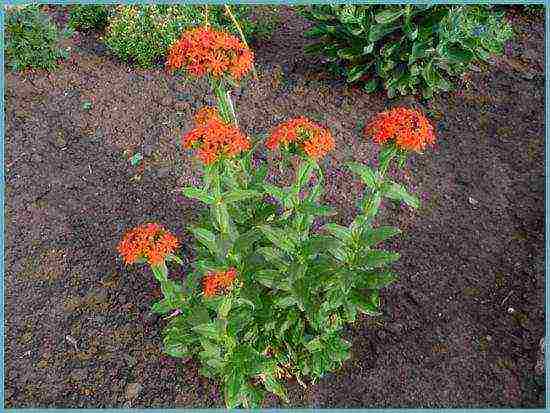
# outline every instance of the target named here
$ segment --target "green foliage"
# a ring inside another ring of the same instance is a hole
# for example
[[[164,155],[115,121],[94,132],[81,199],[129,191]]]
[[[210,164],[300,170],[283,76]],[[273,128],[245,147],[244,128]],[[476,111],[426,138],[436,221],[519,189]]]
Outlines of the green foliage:
[[[50,70],[55,69],[58,65],[58,59],[68,58],[68,50],[63,49],[58,45],[64,34],[59,31],[48,15],[41,11],[38,5],[16,6],[6,11],[6,40],[5,51],[7,62],[12,70],[18,71],[30,68]]]
[[[399,229],[386,226],[373,226],[374,215],[369,207],[371,199],[395,198],[417,208],[419,202],[400,185],[387,179],[384,172],[351,162],[350,167],[367,186],[365,190],[365,210],[347,227],[330,222],[319,233],[312,230],[314,218],[326,215],[326,206],[320,202],[322,171],[314,161],[304,158],[297,170],[294,184],[283,188],[270,184],[254,185],[265,178],[261,168],[254,168],[246,160],[247,155],[242,159],[221,161],[204,168],[204,185],[199,188],[188,187],[182,192],[187,196],[201,201],[211,210],[212,222],[189,228],[197,241],[197,260],[184,288],[170,279],[161,269],[154,270],[155,277],[160,281],[165,298],[154,304],[153,311],[163,314],[176,310],[181,312],[170,320],[164,332],[165,352],[175,357],[197,357],[202,363],[202,374],[223,380],[226,407],[258,407],[266,392],[276,393],[283,400],[287,399],[283,378],[293,376],[300,380],[315,380],[340,367],[349,356],[350,344],[343,337],[344,325],[355,321],[359,313],[375,316],[379,314],[379,291],[397,279],[388,266],[399,258],[399,254],[379,248],[381,243],[399,234]],[[207,272],[223,270],[235,267],[239,276],[229,292],[209,299],[202,294],[201,280]],[[271,209],[264,213],[267,195],[275,195],[284,212],[278,215]]]
[[[360,82],[368,93],[383,87],[390,98],[399,94],[405,95],[422,91],[424,98],[431,98],[436,91],[452,89],[451,80],[468,70],[470,64],[479,60],[487,60],[494,54],[502,53],[504,43],[512,36],[512,29],[503,19],[501,13],[496,13],[487,6],[475,5],[448,6],[444,5],[314,5],[299,8],[300,13],[316,24],[306,35],[320,41],[305,48],[306,52],[323,54],[329,61],[331,70],[344,76],[349,83]]]
[[[179,37],[184,29],[205,24],[205,6],[181,5],[120,5],[115,8],[113,14],[110,18],[104,39],[106,46],[119,58],[145,68],[151,67],[160,59],[165,57],[169,48]],[[250,19],[251,6],[238,5],[231,7],[232,12],[239,23],[245,37],[249,41],[257,37],[266,37],[273,25],[274,18],[270,17],[266,26],[261,19],[255,22]],[[210,5],[208,9],[208,21],[211,26],[217,28],[223,28],[238,36],[238,31],[222,6]]]
[[[84,4],[82,5],[72,5],[69,14],[69,26],[74,29],[83,31],[90,30],[102,30],[107,26],[109,14],[109,6],[103,5]]]
[[[389,179],[386,172],[393,163],[401,169],[410,153],[401,151],[391,143],[383,147],[379,155],[379,168],[374,168],[355,162],[349,162],[348,167],[365,185],[358,214],[347,227],[330,221],[322,229],[315,229],[314,222],[334,215],[333,209],[322,203],[324,176],[321,164],[292,148],[282,149],[285,160],[294,155],[297,162],[281,162],[279,166],[292,168],[293,182],[285,187],[266,182],[267,160],[255,165],[252,161],[253,155],[266,139],[257,137],[248,151],[232,158],[224,156],[203,167],[202,184],[183,188],[183,195],[199,202],[208,210],[199,223],[187,229],[195,238],[195,259],[183,282],[172,280],[166,264],[152,266],[152,272],[162,291],[163,298],[152,305],[152,310],[169,320],[163,333],[164,350],[170,356],[182,358],[193,357],[201,363],[201,375],[220,380],[227,408],[258,407],[268,391],[288,401],[284,380],[294,376],[300,383],[312,382],[337,369],[350,357],[350,343],[344,339],[344,327],[356,321],[359,314],[380,316],[380,291],[398,278],[390,266],[401,257],[399,253],[384,249],[383,243],[402,233],[398,228],[374,224],[382,199],[405,203],[414,209],[420,206],[419,200],[400,184]],[[223,84],[210,84],[217,92],[218,108],[233,106]],[[171,254],[166,260],[181,264],[180,259]],[[267,201],[276,199],[276,206]]]

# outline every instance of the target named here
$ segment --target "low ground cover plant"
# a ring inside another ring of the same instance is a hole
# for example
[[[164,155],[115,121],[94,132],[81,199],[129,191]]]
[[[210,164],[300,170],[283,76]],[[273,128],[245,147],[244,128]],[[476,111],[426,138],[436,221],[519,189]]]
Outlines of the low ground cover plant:
[[[74,5],[70,6],[69,17],[69,26],[77,30],[87,31],[90,30],[102,30],[107,26],[111,6],[91,4],[83,4],[79,5]]]
[[[27,69],[38,69],[51,70],[56,68],[60,59],[68,58],[69,51],[59,46],[61,39],[68,34],[59,30],[46,13],[40,10],[38,5],[13,6],[6,11],[5,21],[6,37],[5,52],[7,63],[12,70],[19,71]]]
[[[202,185],[184,188],[183,194],[204,204],[208,214],[203,223],[187,228],[196,240],[196,259],[185,276],[176,268],[183,263],[177,252],[182,243],[165,227],[157,223],[145,223],[127,232],[118,245],[118,251],[126,264],[144,264],[149,266],[162,291],[163,298],[153,304],[152,311],[168,316],[162,343],[167,354],[179,358],[197,357],[201,364],[201,374],[221,380],[227,407],[259,407],[267,391],[287,400],[284,382],[292,377],[304,386],[341,366],[350,356],[350,344],[343,336],[344,326],[355,321],[359,313],[379,315],[380,290],[397,279],[390,265],[399,259],[399,253],[381,248],[382,242],[401,233],[398,228],[374,224],[383,199],[405,203],[414,208],[419,208],[419,200],[401,185],[387,177],[390,167],[404,168],[408,157],[435,143],[435,134],[431,124],[421,112],[407,108],[396,108],[378,114],[364,129],[365,137],[381,145],[377,168],[350,161],[347,165],[365,187],[352,223],[346,226],[330,221],[336,212],[323,202],[324,172],[319,162],[335,148],[336,142],[330,129],[304,117],[285,120],[265,138],[251,137],[239,129],[237,112],[231,97],[231,89],[248,76],[253,66],[254,54],[238,37],[210,26],[186,30],[169,49],[167,65],[172,72],[181,71],[194,78],[207,78],[218,105],[203,108],[196,113],[193,128],[185,133],[181,145],[193,152],[202,163]],[[279,166],[293,176],[291,185],[281,186],[267,180],[269,164],[255,156],[261,146],[280,154]],[[318,230],[319,219],[327,222]]]
[[[165,57],[169,48],[178,38],[181,32],[189,28],[204,24],[206,18],[212,27],[229,30],[235,34],[239,34],[231,17],[227,12],[227,6],[208,6],[208,13],[204,14],[205,6],[191,5],[150,5],[119,5],[114,9],[109,21],[103,40],[107,47],[120,59],[134,63],[143,68],[153,67],[157,60]],[[266,20],[252,21],[250,15],[253,7],[242,5],[231,6],[231,13],[238,22],[244,36],[249,41],[259,36],[267,36],[274,23],[273,20]]]
[[[313,5],[299,8],[300,13],[316,25],[306,33],[312,38],[318,39],[317,43],[307,46],[306,52],[323,54],[328,60],[332,71],[345,77],[349,83],[360,82],[368,93],[380,89],[385,90],[390,98],[399,95],[413,94],[420,90],[425,98],[430,98],[437,91],[449,91],[452,87],[452,80],[469,69],[471,63],[488,60],[493,54],[501,54],[505,43],[512,35],[512,29],[503,18],[503,14],[487,6],[477,5]]]

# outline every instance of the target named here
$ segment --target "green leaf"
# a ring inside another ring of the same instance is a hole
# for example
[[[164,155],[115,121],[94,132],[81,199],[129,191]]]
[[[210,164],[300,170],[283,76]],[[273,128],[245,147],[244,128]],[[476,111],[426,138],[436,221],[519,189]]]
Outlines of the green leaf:
[[[157,314],[159,314],[163,315],[174,309],[172,306],[170,301],[166,299],[162,299],[154,303],[151,308],[151,311]]]
[[[388,226],[383,226],[376,228],[367,230],[363,234],[362,240],[367,247],[373,246],[383,241],[396,235],[401,233],[401,230],[397,228]]]
[[[329,223],[322,228],[326,230],[335,237],[341,240],[342,241],[347,242],[351,241],[352,237],[350,229],[346,227],[333,223]]]
[[[198,325],[192,328],[192,330],[193,330],[207,338],[213,339],[215,340],[219,340],[219,333],[218,328],[216,324],[212,322],[208,322],[208,323]]]
[[[229,408],[235,408],[239,406],[240,402],[240,390],[244,382],[244,378],[242,374],[234,369],[230,374],[226,375],[225,380],[225,384],[224,388],[226,407]]]
[[[289,402],[288,397],[286,393],[286,391],[282,384],[274,378],[272,376],[268,375],[265,379],[264,384],[265,388],[270,392],[274,393],[286,402]]]
[[[365,84],[363,87],[363,88],[367,93],[371,93],[375,91],[376,90],[378,86],[378,81],[374,78],[365,83]]]
[[[350,294],[349,299],[350,303],[354,305],[362,312],[368,315],[373,316],[378,316],[382,314],[378,311],[379,305],[379,300],[378,295],[373,295],[371,291],[367,297],[362,294],[355,291]]]
[[[300,212],[307,215],[320,216],[331,216],[336,214],[334,208],[327,206],[322,205],[318,205],[312,202],[304,201],[299,206],[296,210]]]
[[[225,296],[218,310],[218,314],[220,318],[225,319],[227,319],[228,314],[232,307],[232,297],[230,296]]]
[[[272,227],[268,225],[264,225],[260,227],[260,229],[267,239],[273,243],[276,246],[284,251],[292,254],[296,249],[296,244],[291,240],[288,232],[282,229]]]
[[[306,349],[311,352],[314,352],[322,350],[323,346],[320,337],[317,337],[305,344]]]
[[[279,276],[279,271],[275,270],[259,270],[261,271],[256,271],[254,274],[254,279],[260,283],[261,284],[269,288],[275,287],[274,286],[275,281]]]
[[[361,271],[357,273],[357,276],[360,280],[357,285],[359,285],[363,288],[372,289],[372,290],[379,289],[386,287],[392,283],[397,280],[398,277],[393,273],[389,271],[385,270],[381,271],[379,270],[377,271]]]
[[[226,204],[222,203],[216,203],[213,207],[213,212],[219,229],[222,234],[229,234],[230,228],[230,218],[228,210]]]
[[[248,231],[240,235],[235,241],[233,247],[233,252],[240,254],[246,254],[251,247],[252,247],[255,242],[259,241],[262,237],[262,232],[257,228],[253,228]]]
[[[361,65],[357,65],[347,71],[347,81],[348,83],[352,83],[360,79],[368,71],[370,66]]]
[[[385,266],[391,263],[396,261],[400,258],[400,254],[398,253],[381,250],[369,250],[359,258],[359,265],[364,267],[373,268]]]
[[[442,49],[442,56],[448,59],[453,63],[468,63],[472,61],[475,57],[474,53],[470,51],[455,44],[451,45],[447,44]]]
[[[217,240],[216,236],[210,231],[204,228],[198,227],[189,227],[189,229],[193,234],[197,240],[209,250],[214,256],[218,255],[219,251]]]
[[[373,170],[369,167],[365,165],[355,162],[347,162],[346,164],[350,170],[356,174],[361,178],[362,182],[366,184],[369,187],[373,189],[377,188],[378,184],[378,180]]]
[[[264,190],[270,195],[282,204],[285,204],[286,200],[288,196],[286,192],[282,189],[270,184],[264,182],[263,186]]]
[[[398,19],[405,12],[404,8],[400,8],[396,10],[395,9],[385,10],[384,10],[380,12],[375,15],[375,19],[377,23],[384,24],[390,23]]]
[[[363,205],[362,207],[364,212],[367,217],[368,218],[372,219],[377,213],[381,204],[381,198],[380,193],[376,192],[369,198],[364,200]]]
[[[222,196],[224,201],[229,204],[260,196],[261,195],[258,191],[252,190],[245,190],[237,189],[226,193]]]
[[[286,308],[297,304],[296,300],[293,296],[289,295],[285,295],[287,296],[281,296],[277,298],[274,302],[275,307]]]
[[[182,189],[182,194],[187,197],[197,199],[206,204],[210,205],[214,203],[215,201],[214,197],[213,197],[209,195],[204,191],[193,187],[186,187]]]
[[[404,202],[411,207],[417,209],[420,207],[420,202],[418,198],[408,193],[406,189],[401,185],[393,182],[384,186],[382,193],[384,197],[395,200]]]
[[[275,265],[279,268],[287,268],[289,263],[288,258],[282,251],[276,248],[270,247],[262,247],[258,249],[258,253],[262,255],[267,261]]]
[[[164,351],[170,356],[178,358],[182,358],[188,356],[189,356],[189,354],[188,347],[183,344],[179,343],[177,344],[173,344],[165,345],[164,347]]]

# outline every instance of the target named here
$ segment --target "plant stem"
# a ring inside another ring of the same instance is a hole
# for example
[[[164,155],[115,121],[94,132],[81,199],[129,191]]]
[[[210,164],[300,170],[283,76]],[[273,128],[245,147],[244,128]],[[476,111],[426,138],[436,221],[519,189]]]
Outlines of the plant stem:
[[[237,120],[232,100],[229,91],[225,87],[222,80],[212,80],[211,83],[212,88],[217,101],[219,111],[222,118],[225,122],[235,124],[233,125],[238,126]]]

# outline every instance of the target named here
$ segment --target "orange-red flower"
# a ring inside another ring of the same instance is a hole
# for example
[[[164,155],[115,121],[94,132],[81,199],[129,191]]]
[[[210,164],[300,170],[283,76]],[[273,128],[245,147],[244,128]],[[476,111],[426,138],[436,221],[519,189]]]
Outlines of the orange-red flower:
[[[146,259],[150,265],[158,265],[164,262],[166,256],[172,253],[181,245],[175,236],[158,224],[154,223],[148,223],[139,226],[129,231],[124,235],[117,248],[124,260],[126,264],[133,264],[139,259]]]
[[[393,141],[397,147],[404,150],[420,152],[429,144],[435,143],[435,136],[434,129],[427,118],[418,110],[399,107],[378,114],[371,123],[367,125],[364,132],[367,137],[371,136],[376,143],[383,144]]]
[[[194,76],[201,77],[207,74],[216,78],[226,75],[231,77],[238,81],[252,68],[254,55],[248,47],[236,37],[224,31],[218,31],[208,27],[198,27],[184,32],[179,40],[172,45],[169,51],[167,63],[168,68],[172,71],[184,68]]]
[[[335,148],[335,142],[329,130],[318,125],[305,117],[299,117],[283,123],[276,128],[266,142],[266,145],[271,151],[280,146],[288,147],[291,144],[295,144],[301,149],[310,157],[314,159],[319,159],[325,156],[331,150]]]
[[[226,271],[214,272],[207,273],[203,280],[203,292],[204,296],[208,297],[212,297],[229,288],[233,283],[236,278],[237,272],[235,268],[230,268]]]
[[[195,117],[196,127],[183,137],[183,146],[187,149],[197,149],[197,155],[202,162],[208,165],[216,161],[221,157],[233,157],[250,148],[250,141],[237,127],[223,122],[216,109],[207,107],[200,110]]]

